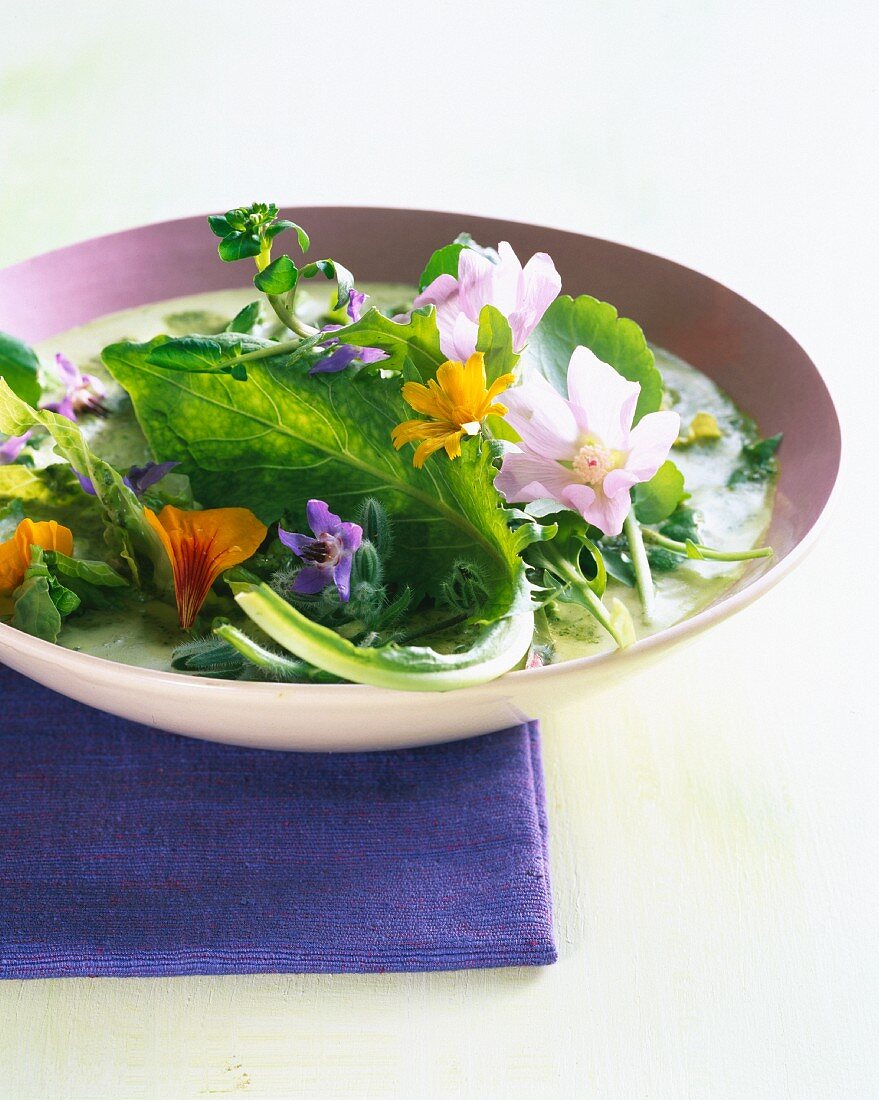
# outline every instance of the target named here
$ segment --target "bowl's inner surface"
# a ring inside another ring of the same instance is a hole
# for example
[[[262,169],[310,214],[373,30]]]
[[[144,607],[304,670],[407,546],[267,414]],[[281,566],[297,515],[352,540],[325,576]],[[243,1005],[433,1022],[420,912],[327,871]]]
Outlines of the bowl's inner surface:
[[[340,256],[362,281],[414,283],[430,251],[465,230],[483,242],[509,241],[520,255],[549,251],[561,275],[565,294],[588,293],[610,302],[641,325],[650,341],[680,356],[717,382],[766,434],[784,433],[780,478],[768,539],[777,556],[749,566],[721,599],[742,588],[789,554],[811,529],[827,503],[839,468],[839,425],[830,395],[809,357],[778,324],[740,296],[704,276],[659,257],[605,241],[558,230],[450,213],[360,208],[302,208],[283,212],[310,230],[314,254]],[[202,217],[146,227],[81,244],[0,271],[0,328],[35,343],[54,334],[112,312],[163,299],[242,285],[238,266],[219,263]]]

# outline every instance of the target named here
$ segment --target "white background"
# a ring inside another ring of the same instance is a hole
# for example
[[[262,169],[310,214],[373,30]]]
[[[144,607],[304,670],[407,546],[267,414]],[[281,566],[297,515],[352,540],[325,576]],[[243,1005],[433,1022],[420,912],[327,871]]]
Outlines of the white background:
[[[770,311],[806,346],[832,385],[845,423],[846,479],[832,528],[806,565],[761,603],[585,713],[560,714],[545,737],[561,962],[547,971],[363,978],[301,977],[6,983],[0,985],[0,1097],[173,1097],[245,1090],[252,1096],[868,1097],[878,1094],[876,1053],[879,783],[876,692],[877,444],[877,20],[874,3],[699,0],[652,2],[302,4],[1,1],[0,22],[0,262],[131,225],[263,200],[441,207],[562,226],[647,248],[712,274]]]

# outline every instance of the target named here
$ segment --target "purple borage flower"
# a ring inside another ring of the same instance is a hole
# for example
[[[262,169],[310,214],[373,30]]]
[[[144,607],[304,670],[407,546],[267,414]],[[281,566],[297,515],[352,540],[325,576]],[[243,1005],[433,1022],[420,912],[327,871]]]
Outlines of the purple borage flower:
[[[322,359],[310,369],[309,374],[330,373],[340,372],[357,360],[364,364],[370,364],[382,361],[388,357],[385,353],[377,349],[341,344],[330,337],[322,346],[333,349],[329,355]],[[346,311],[352,323],[359,321],[366,297],[365,293],[359,292],[352,288],[349,292],[349,299],[346,307]],[[327,332],[336,331],[343,326],[327,325],[323,330]]]
[[[132,466],[127,474],[123,479],[123,483],[134,492],[138,498],[142,498],[150,488],[164,477],[180,463],[172,461],[157,464],[149,461],[144,467]],[[96,491],[90,478],[74,470],[76,476],[83,490],[89,495],[96,496]]]
[[[32,435],[32,431],[28,431],[22,435],[8,437],[0,446],[0,466],[12,464],[16,461]]]
[[[55,356],[55,368],[57,376],[65,388],[65,395],[60,401],[44,404],[43,408],[57,413],[76,423],[78,413],[89,412],[104,416],[107,411],[103,404],[106,393],[104,385],[98,378],[81,372],[69,359],[60,353]]]
[[[296,576],[293,585],[293,592],[304,595],[315,594],[334,583],[337,588],[341,602],[347,602],[350,595],[350,580],[353,556],[361,544],[363,529],[354,522],[341,522],[340,517],[330,512],[325,502],[313,499],[307,503],[306,515],[314,537],[288,532],[279,527],[278,534],[281,542],[306,563]]]

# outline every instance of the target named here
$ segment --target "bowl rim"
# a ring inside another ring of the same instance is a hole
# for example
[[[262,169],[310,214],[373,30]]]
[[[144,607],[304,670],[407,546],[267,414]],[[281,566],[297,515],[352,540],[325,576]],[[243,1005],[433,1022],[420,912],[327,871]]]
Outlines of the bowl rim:
[[[455,690],[455,696],[504,692],[502,685],[512,682],[519,686],[578,673],[660,651],[716,625],[753,603],[787,576],[807,556],[826,527],[837,504],[846,453],[839,408],[830,385],[801,344],[783,326],[745,296],[703,272],[661,254],[606,238],[557,226],[506,217],[494,218],[490,215],[404,206],[366,206],[311,203],[306,206],[281,205],[280,213],[310,210],[379,213],[383,212],[449,216],[464,219],[477,217],[587,238],[683,269],[732,294],[780,328],[812,365],[826,392],[839,435],[839,458],[824,505],[803,537],[781,559],[771,560],[768,568],[743,588],[676,623],[631,644],[626,650],[612,650],[535,668],[514,670],[482,685]],[[291,694],[306,688],[313,698],[329,693],[338,700],[340,691],[374,697],[389,690],[359,683],[313,684],[220,680],[137,666],[74,650],[27,634],[8,624],[0,623],[0,637],[24,655],[58,666],[70,666],[93,679],[137,677],[156,688],[175,690],[246,693],[253,696]],[[1,274],[12,274],[17,269],[87,245],[179,223],[205,220],[208,215],[188,215],[141,224],[85,239],[29,257],[0,269]],[[396,692],[392,694],[436,696],[434,692]]]

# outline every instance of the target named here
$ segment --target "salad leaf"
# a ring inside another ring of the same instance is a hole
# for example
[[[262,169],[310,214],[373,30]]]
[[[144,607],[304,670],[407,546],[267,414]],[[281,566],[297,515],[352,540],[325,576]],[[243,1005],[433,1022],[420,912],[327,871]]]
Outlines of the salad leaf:
[[[20,522],[26,518],[21,500],[16,498],[4,501],[0,500],[0,542],[4,542],[12,538]]]
[[[170,586],[170,567],[162,544],[144,517],[143,508],[136,496],[124,483],[121,475],[111,466],[92,453],[77,425],[64,417],[47,410],[34,410],[14,394],[4,380],[0,379],[0,431],[10,435],[20,434],[32,427],[43,427],[54,441],[57,452],[76,470],[90,479],[101,507],[105,541],[113,555],[125,564],[136,584],[141,582],[141,565],[145,560],[152,565],[154,583],[163,589]]]
[[[635,514],[638,521],[645,524],[657,524],[668,518],[688,495],[685,489],[683,475],[671,460],[667,460],[650,480],[636,485],[633,492]]]
[[[224,331],[245,334],[250,334],[262,318],[262,302],[258,300],[250,303],[242,308],[226,326]]]
[[[418,281],[418,288],[421,292],[431,283],[442,274],[448,274],[452,276],[457,276],[459,257],[465,245],[458,240],[437,250],[432,254]]]
[[[84,493],[71,468],[65,463],[56,463],[46,467],[26,467],[16,464],[0,467],[0,541],[11,536],[19,520],[28,517],[36,521],[53,519],[73,530],[78,550],[97,555],[104,552],[104,526],[100,504],[95,498]],[[4,509],[9,509],[9,519],[3,522]]]
[[[337,282],[337,298],[335,304],[336,310],[348,304],[350,290],[354,289],[354,276],[349,270],[339,263],[331,259],[326,259],[308,263],[298,273],[301,278],[310,279],[319,274],[329,280]]]
[[[440,275],[447,274],[457,277],[460,253],[464,248],[468,248],[489,259],[496,263],[499,258],[496,250],[492,248],[486,248],[477,244],[469,233],[463,231],[451,244],[444,246],[433,253],[419,279],[418,286],[420,292]]]
[[[152,356],[163,337],[146,344],[119,343],[104,350],[104,362],[115,380],[127,390],[152,449],[159,460],[176,460],[190,477],[196,498],[206,507],[237,505],[250,508],[267,524],[288,513],[301,524],[300,503],[310,497],[326,500],[340,515],[368,495],[379,499],[388,512],[397,534],[388,564],[389,579],[416,584],[422,590],[436,595],[454,557],[475,557],[485,568],[492,594],[480,615],[489,620],[529,606],[529,590],[514,533],[493,485],[492,449],[475,439],[465,443],[461,458],[414,469],[410,448],[395,452],[390,441],[390,429],[413,414],[402,398],[400,377],[373,378],[356,385],[342,376],[324,375],[312,377],[280,356],[248,363],[249,381],[239,386],[220,375],[171,373],[153,365]],[[418,322],[435,327],[434,317],[421,314]]]
[[[299,278],[299,272],[291,258],[286,255],[282,255],[270,263],[255,275],[253,281],[256,288],[269,295],[280,295],[286,293],[295,288]]]
[[[587,295],[575,298],[562,295],[551,304],[532,336],[524,355],[527,367],[538,370],[563,396],[567,396],[567,371],[572,352],[578,346],[586,346],[600,359],[614,367],[624,377],[641,385],[635,416],[635,423],[647,413],[659,410],[663,392],[662,379],[651,350],[640,327],[633,321],[619,316],[613,306]]]
[[[80,606],[79,597],[55,578],[46,564],[44,551],[38,547],[32,547],[31,563],[26,572],[23,582],[15,592],[12,625],[25,632],[51,642],[56,642],[63,620]]]
[[[382,370],[398,371],[425,381],[435,375],[437,367],[448,359],[441,350],[434,306],[413,310],[406,321],[391,320],[374,307],[369,308],[358,321],[328,333],[322,332],[303,341],[293,356],[294,361],[315,345],[331,339],[354,346],[375,348],[385,352],[389,358],[380,363]]]
[[[272,346],[270,341],[235,331],[228,331],[211,335],[194,335],[165,340],[154,347],[150,361],[154,365],[173,370],[210,373],[226,372],[241,355]]]
[[[332,630],[305,617],[266,585],[243,587],[236,595],[236,601],[257,626],[296,657],[335,675],[355,682],[412,691],[442,691],[477,685],[493,679],[515,667],[528,650],[533,636],[534,618],[531,612],[513,615],[483,627],[472,645],[464,652],[440,653],[428,647],[402,646],[393,643],[379,647],[359,647]]]
[[[511,328],[506,317],[494,306],[485,305],[480,312],[476,349],[484,354],[487,384],[491,385],[502,374],[514,372],[520,357],[513,349]]]
[[[763,439],[758,439],[754,442],[743,446],[738,463],[727,481],[730,488],[745,483],[759,483],[767,481],[777,472],[778,467],[776,454],[782,440],[782,433]]]
[[[59,551],[45,551],[45,560],[55,573],[99,587],[128,587],[128,581],[104,562],[77,559],[64,554]]]
[[[42,388],[39,378],[39,360],[33,349],[17,338],[0,331],[0,378],[4,379],[14,394],[23,400],[33,404],[38,402],[42,393]]]

